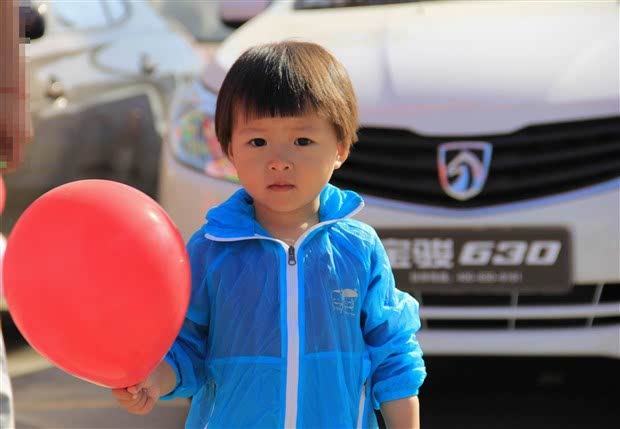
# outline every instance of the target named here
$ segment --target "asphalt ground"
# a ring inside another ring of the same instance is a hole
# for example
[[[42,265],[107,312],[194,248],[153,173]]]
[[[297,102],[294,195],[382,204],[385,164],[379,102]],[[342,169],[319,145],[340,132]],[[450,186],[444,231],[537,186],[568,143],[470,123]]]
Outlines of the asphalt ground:
[[[429,357],[425,358],[429,375],[420,393],[422,428],[430,429],[616,429],[620,421],[619,393],[620,361],[608,359],[525,358]],[[117,406],[108,389],[96,386],[71,376],[56,368],[29,348],[13,327],[4,323],[15,402],[17,429],[50,429],[73,428],[85,429],[158,428],[183,428],[190,401],[182,399],[159,403],[152,413],[145,416],[130,415]]]

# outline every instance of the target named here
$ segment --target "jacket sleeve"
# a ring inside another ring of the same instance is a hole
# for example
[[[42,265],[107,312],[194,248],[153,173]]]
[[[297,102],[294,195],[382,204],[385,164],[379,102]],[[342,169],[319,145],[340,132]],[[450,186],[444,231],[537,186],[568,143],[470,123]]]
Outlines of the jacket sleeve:
[[[172,392],[159,398],[165,400],[180,397],[189,397],[195,395],[206,382],[206,375],[205,362],[208,332],[209,310],[209,299],[206,278],[206,250],[210,242],[205,239],[199,230],[190,240],[187,246],[190,262],[192,287],[190,301],[182,329],[164,359],[171,365],[176,375],[177,383]]]
[[[370,281],[363,304],[361,318],[363,334],[370,354],[371,364],[372,399],[374,408],[378,409],[382,402],[405,398],[416,395],[426,376],[426,371],[421,349],[415,334],[420,329],[419,304],[410,295],[396,289],[394,278],[386,252],[378,237],[374,233],[374,247],[371,252],[370,263]]]

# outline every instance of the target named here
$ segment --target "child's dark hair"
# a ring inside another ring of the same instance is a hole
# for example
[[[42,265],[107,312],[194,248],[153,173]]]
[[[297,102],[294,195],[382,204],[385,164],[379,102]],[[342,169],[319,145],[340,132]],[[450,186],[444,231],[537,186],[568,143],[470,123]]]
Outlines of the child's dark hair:
[[[236,112],[240,106],[247,118],[256,118],[282,116],[298,116],[311,111],[332,122],[338,139],[348,150],[357,140],[358,118],[357,103],[350,79],[344,67],[334,56],[321,46],[313,43],[290,41],[283,41],[253,47],[244,52],[231,67],[224,80],[218,95],[215,119],[216,134],[224,152],[228,154]]]

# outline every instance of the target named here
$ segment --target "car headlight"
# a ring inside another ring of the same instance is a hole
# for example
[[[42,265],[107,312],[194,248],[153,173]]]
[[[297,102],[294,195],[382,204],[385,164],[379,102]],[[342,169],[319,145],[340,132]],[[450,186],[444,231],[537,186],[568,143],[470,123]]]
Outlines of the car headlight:
[[[169,138],[175,158],[179,161],[212,177],[219,178],[238,183],[238,177],[235,169],[223,152],[216,136],[214,120],[217,95],[205,88],[198,78],[191,82],[178,88],[173,98],[170,115]]]

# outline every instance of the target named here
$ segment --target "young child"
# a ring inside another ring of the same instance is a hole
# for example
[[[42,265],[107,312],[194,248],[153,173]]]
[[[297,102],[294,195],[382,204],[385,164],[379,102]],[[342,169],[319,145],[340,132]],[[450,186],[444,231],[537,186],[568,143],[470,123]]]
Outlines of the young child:
[[[353,192],[340,190],[328,183],[334,170],[342,166],[357,135],[357,106],[352,86],[344,67],[323,48],[315,44],[289,41],[250,48],[230,68],[219,93],[215,119],[218,140],[236,169],[243,188],[207,213],[207,221],[188,242],[192,273],[192,297],[183,328],[163,362],[143,383],[112,391],[122,407],[138,415],[150,412],[158,398],[193,397],[186,428],[279,427],[348,428],[378,426],[372,407],[380,409],[388,427],[419,428],[418,390],[426,375],[422,354],[415,335],[420,326],[417,301],[396,289],[387,255],[373,228],[351,218],[364,207],[361,197]]]

